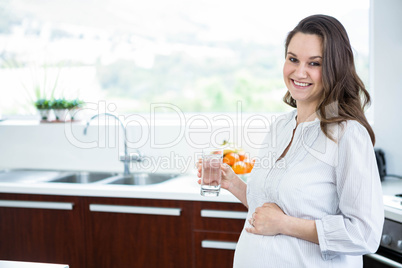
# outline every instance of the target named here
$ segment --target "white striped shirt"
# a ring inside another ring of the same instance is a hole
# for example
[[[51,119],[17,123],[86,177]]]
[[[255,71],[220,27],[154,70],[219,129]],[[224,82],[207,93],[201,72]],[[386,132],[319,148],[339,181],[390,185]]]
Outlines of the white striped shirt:
[[[348,121],[341,127],[334,127],[330,130],[339,143],[334,142],[327,138],[321,130],[319,120],[302,123],[297,126],[291,146],[284,158],[276,162],[290,142],[294,127],[296,127],[296,110],[277,119],[271,126],[271,130],[264,142],[268,147],[261,150],[247,185],[248,218],[252,218],[252,213],[266,202],[276,203],[287,215],[305,219],[315,220],[320,245],[294,237],[283,235],[268,236],[251,234],[243,229],[236,248],[234,263],[235,268],[284,267],[306,267],[310,268],[339,267],[362,267],[362,255],[377,250],[383,226],[384,216],[381,185],[372,144],[367,130],[357,121]],[[251,226],[247,220],[244,227]]]

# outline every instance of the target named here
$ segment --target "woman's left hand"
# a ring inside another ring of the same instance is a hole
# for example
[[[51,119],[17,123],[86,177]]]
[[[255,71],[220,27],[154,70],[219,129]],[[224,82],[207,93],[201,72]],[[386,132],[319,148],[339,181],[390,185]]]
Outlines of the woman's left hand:
[[[284,221],[286,220],[287,215],[283,212],[279,206],[274,203],[266,203],[261,207],[257,207],[253,215],[249,222],[253,227],[249,228],[246,228],[246,231],[254,234],[267,235],[271,236],[276,235],[281,233],[281,229],[284,225]]]

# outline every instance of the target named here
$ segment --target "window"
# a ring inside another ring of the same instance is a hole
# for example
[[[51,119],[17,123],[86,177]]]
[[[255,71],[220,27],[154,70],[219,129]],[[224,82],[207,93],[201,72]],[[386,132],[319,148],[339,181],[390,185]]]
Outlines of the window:
[[[234,112],[237,108],[237,102],[241,100],[243,112],[280,112],[289,109],[281,100],[286,90],[282,77],[282,69],[284,58],[284,41],[287,33],[303,18],[309,15],[320,13],[334,16],[342,22],[348,31],[355,53],[358,72],[368,88],[369,0],[347,1],[292,0],[275,2],[260,0],[243,0],[239,1],[221,0],[173,0],[169,1],[77,0],[2,0],[0,4],[0,77],[1,84],[0,114],[35,114],[33,103],[35,87],[40,89],[48,96],[83,99],[89,102],[105,101],[116,104],[116,113],[149,112],[150,104],[161,102],[173,104],[185,112]]]

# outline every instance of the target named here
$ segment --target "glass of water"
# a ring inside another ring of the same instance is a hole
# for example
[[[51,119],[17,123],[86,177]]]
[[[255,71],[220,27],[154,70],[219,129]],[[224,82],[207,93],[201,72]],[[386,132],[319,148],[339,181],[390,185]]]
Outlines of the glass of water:
[[[218,196],[220,191],[221,185],[221,166],[223,158],[223,149],[213,148],[203,149],[202,160],[202,167],[201,190],[201,196]]]

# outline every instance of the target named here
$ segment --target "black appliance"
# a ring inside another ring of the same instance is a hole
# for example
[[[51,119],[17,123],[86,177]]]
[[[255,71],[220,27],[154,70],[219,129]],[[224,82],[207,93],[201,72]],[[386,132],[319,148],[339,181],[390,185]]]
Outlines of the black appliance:
[[[383,150],[381,149],[375,149],[375,155],[379,172],[380,177],[381,181],[383,181],[386,175],[386,167],[385,154]]]

